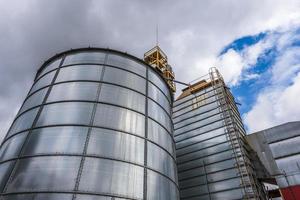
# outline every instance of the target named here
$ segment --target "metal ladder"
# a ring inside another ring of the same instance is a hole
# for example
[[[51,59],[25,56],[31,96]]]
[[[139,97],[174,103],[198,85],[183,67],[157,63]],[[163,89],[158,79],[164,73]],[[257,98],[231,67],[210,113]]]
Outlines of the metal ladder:
[[[261,196],[255,180],[254,175],[251,171],[253,171],[250,166],[250,161],[245,155],[246,152],[244,150],[238,129],[236,127],[236,123],[234,120],[233,114],[231,110],[229,98],[225,88],[225,84],[223,79],[219,72],[216,68],[210,68],[209,73],[210,78],[214,92],[216,96],[220,103],[220,110],[223,115],[225,125],[227,134],[226,135],[227,139],[230,143],[233,152],[233,156],[235,160],[237,169],[241,179],[241,185],[244,191],[243,199],[249,200],[253,200],[260,199]]]

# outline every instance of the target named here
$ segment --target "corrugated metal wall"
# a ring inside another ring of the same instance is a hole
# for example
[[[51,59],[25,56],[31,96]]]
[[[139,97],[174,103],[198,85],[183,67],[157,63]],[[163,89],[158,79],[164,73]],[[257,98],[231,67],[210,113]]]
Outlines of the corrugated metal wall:
[[[27,199],[34,199],[38,200],[51,199],[67,200],[76,199],[82,200],[101,199],[136,199],[171,200],[178,199],[177,177],[171,115],[172,98],[168,87],[164,80],[150,67],[137,59],[123,53],[104,49],[84,49],[68,51],[52,58],[48,64],[40,70],[32,87],[5,139],[0,149],[0,187],[2,199],[8,200]]]
[[[234,121],[237,133],[241,136],[241,144],[244,144],[243,135],[244,137],[244,129],[237,109],[235,105],[230,105],[231,118],[223,112],[220,106],[222,102],[218,96],[219,88],[215,88],[210,86],[195,93],[175,101],[173,108],[173,120],[175,129],[174,131],[176,146],[178,173],[181,199],[191,200],[210,199],[241,199],[245,198],[245,192],[241,182],[240,173],[237,169],[237,162],[234,156],[231,144],[228,137],[225,120]],[[234,104],[230,91],[225,88],[228,96]],[[246,155],[245,160],[250,161]]]
[[[284,199],[289,200],[295,200],[300,198],[300,121],[296,122],[291,122],[284,124],[248,135],[247,139],[253,148],[257,153],[260,159],[268,170],[272,177],[275,177]]]

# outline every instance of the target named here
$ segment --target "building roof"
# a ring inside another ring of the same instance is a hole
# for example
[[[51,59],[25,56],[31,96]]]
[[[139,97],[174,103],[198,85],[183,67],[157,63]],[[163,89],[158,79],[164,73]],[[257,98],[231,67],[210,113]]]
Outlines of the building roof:
[[[206,80],[201,80],[183,89],[181,94],[180,95],[176,100],[178,100],[190,95],[204,89],[209,87],[211,86],[211,82]]]

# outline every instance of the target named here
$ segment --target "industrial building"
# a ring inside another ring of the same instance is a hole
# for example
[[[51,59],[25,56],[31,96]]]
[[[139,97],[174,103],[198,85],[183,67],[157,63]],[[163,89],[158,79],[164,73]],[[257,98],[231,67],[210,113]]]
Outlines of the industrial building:
[[[264,175],[260,178],[274,185],[278,185],[279,191],[276,196],[276,189],[272,191],[271,196],[275,197],[282,196],[284,200],[295,200],[300,199],[300,121],[296,122],[291,122],[287,123],[264,130],[254,133],[247,135],[246,139],[252,148],[257,154],[260,160],[268,172],[268,176]]]
[[[171,113],[172,106],[174,85],[170,79],[165,81],[163,71],[168,76],[172,75],[171,68],[167,70],[157,70],[141,60],[131,55],[114,50],[95,48],[86,48],[66,51],[56,55],[45,62],[37,72],[33,85],[6,136],[1,146],[0,159],[0,181],[1,199],[6,200],[97,200],[145,199],[154,200],[179,200],[178,190],[175,151]]]
[[[281,196],[286,200],[299,200],[300,170],[300,122],[287,123],[280,126],[247,135],[244,128],[234,97],[216,68],[211,68],[208,74],[190,83],[182,83],[177,80],[166,55],[160,47],[156,46],[144,54],[143,60],[129,54],[114,50],[99,48],[85,48],[69,50],[55,55],[45,62],[37,72],[34,82],[7,134],[1,145],[0,152],[0,200],[123,200],[128,199],[143,200],[263,200]],[[174,102],[175,82],[186,86]],[[266,191],[265,183],[279,186]]]
[[[181,200],[232,199],[267,199],[261,183],[258,181],[254,167],[249,152],[250,150],[245,141],[245,132],[236,103],[228,87],[225,85],[222,77],[216,68],[212,68],[207,76],[202,77],[194,83],[183,89],[182,93],[174,103],[173,110],[174,134],[176,145],[177,162],[180,193]]]

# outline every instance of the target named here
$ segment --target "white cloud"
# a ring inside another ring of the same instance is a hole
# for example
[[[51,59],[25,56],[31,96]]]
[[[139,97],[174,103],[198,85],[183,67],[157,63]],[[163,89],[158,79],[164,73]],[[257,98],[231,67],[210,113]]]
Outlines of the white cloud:
[[[250,112],[249,112],[243,116],[245,122],[247,126],[249,132],[253,132],[256,131],[272,126],[274,122],[274,113],[277,112],[273,109],[277,106],[274,106],[274,102],[276,102],[276,100],[280,92],[278,91],[273,90],[272,92],[266,91],[260,94],[257,99],[255,105]]]
[[[295,75],[295,71],[296,73],[299,69],[300,61],[300,47],[290,47],[292,48],[284,49],[283,52],[278,57],[276,63],[272,66],[271,70],[272,74],[272,81],[273,83],[278,85],[283,84],[288,84],[291,80]]]
[[[209,68],[218,64],[221,69],[222,64],[217,57],[221,49],[235,39],[248,35],[254,35],[261,32],[278,30],[281,26],[294,26],[295,23],[300,21],[300,2],[296,0],[285,1],[281,0],[268,0],[262,1],[258,0],[237,2],[230,0],[218,2],[210,1],[194,1],[190,4],[186,2],[180,3],[172,3],[166,14],[157,13],[161,29],[169,30],[165,34],[160,30],[161,45],[168,55],[173,66],[178,79],[187,82],[207,73]],[[269,45],[262,42],[248,49],[248,52],[244,52],[243,59],[248,58],[249,64],[256,62],[257,55],[264,51],[261,48]],[[230,68],[222,71],[226,73],[229,80],[237,84],[243,69],[250,65],[242,66],[231,66],[231,68],[237,67],[234,74]],[[230,51],[231,55],[227,55],[223,60],[227,62],[237,58]],[[229,58],[232,54],[235,58]],[[181,17],[178,19],[179,12]]]
[[[292,46],[293,42],[300,40],[300,35],[297,31],[298,26],[284,26],[269,32],[265,38],[253,45],[245,47],[242,51],[237,51],[230,49],[224,54],[216,58],[214,62],[219,68],[229,86],[237,86],[242,81],[246,81],[256,79],[262,77],[266,78],[263,89],[257,88],[258,96],[254,104],[248,113],[244,114],[243,118],[249,132],[251,132],[266,128],[286,122],[296,120],[300,120],[300,102],[297,98],[297,94],[300,94],[300,75],[298,74],[300,70],[300,47]],[[274,64],[265,72],[270,76],[249,72],[249,70],[256,65],[259,57],[264,57],[266,51],[271,49],[276,52]],[[213,58],[209,60],[212,62]]]
[[[241,81],[245,80],[245,81],[258,78],[259,76],[258,74],[252,73],[247,72],[248,69],[256,65],[257,61],[260,56],[264,56],[265,51],[271,48],[274,44],[275,36],[270,33],[267,37],[256,43],[252,45],[244,47],[244,49],[240,51],[236,51],[232,49],[230,49],[225,53],[220,56],[215,58],[214,65],[218,67],[224,77],[226,83],[230,86],[237,86]]]
[[[246,81],[250,80],[257,79],[260,77],[260,74],[256,73],[253,73],[249,74],[251,73],[247,74],[248,73],[244,74],[244,80]]]
[[[243,116],[246,124],[250,133],[268,128],[286,122],[300,120],[300,105],[299,101],[300,87],[300,72],[293,80],[293,84],[284,88],[276,87],[272,87],[260,93],[255,104],[251,110]]]
[[[175,54],[180,55],[178,56],[183,56],[186,51],[188,51],[187,46],[192,43],[195,38],[195,33],[193,30],[189,29],[186,29],[176,32],[172,32],[169,37],[168,39],[170,43],[171,49],[171,51]]]
[[[246,64],[245,65],[245,61],[241,55],[237,52],[231,49],[227,52],[227,53],[223,55],[217,60],[216,65],[219,69],[225,80],[230,85],[237,85],[240,79],[240,78],[242,71]]]
[[[246,65],[245,68],[248,68],[257,63],[257,61],[258,57],[262,55],[266,50],[270,48],[274,45],[274,41],[275,39],[273,35],[271,34],[270,34],[264,39],[263,39],[255,44],[250,46],[241,52],[243,56],[243,57],[246,61],[245,60]]]
[[[269,70],[270,78],[270,85],[268,85],[260,92],[256,101],[250,111],[243,116],[245,124],[248,128],[249,132],[252,132],[267,128],[286,122],[291,121],[300,120],[300,103],[298,96],[300,93],[300,47],[295,47],[291,46],[292,42],[300,36],[293,29],[279,34],[278,40],[279,42],[275,44],[278,52],[278,56]]]
[[[166,52],[176,74],[177,79],[188,82],[208,72],[208,68],[218,65],[222,70],[226,79],[232,84],[238,84],[244,77],[243,70],[251,64],[256,62],[257,55],[261,53],[261,47],[250,47],[244,55],[237,52],[230,51],[218,59],[218,54],[223,47],[237,38],[247,35],[252,35],[269,30],[276,30],[283,25],[291,26],[300,20],[300,2],[296,0],[264,0],[238,1],[234,0],[214,1],[207,0],[175,1],[170,0],[153,2],[134,0],[129,3],[122,0],[89,1],[61,0],[44,1],[34,0],[19,1],[15,0],[0,1],[0,41],[1,45],[0,52],[0,103],[7,106],[0,106],[0,120],[4,130],[7,130],[6,124],[10,124],[11,119],[7,117],[7,113],[12,113],[15,108],[19,107],[25,94],[29,89],[34,73],[43,60],[62,50],[86,46],[95,46],[115,48],[142,57],[144,52],[155,44],[155,31],[156,23],[159,23],[159,39],[162,49]],[[155,9],[151,9],[154,4],[159,5]],[[2,131],[0,135],[4,135],[6,131]],[[10,87],[14,85],[24,87]],[[6,98],[9,94],[13,98]]]

